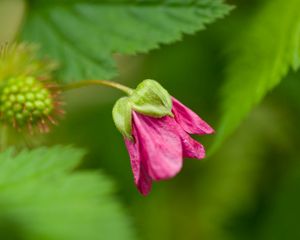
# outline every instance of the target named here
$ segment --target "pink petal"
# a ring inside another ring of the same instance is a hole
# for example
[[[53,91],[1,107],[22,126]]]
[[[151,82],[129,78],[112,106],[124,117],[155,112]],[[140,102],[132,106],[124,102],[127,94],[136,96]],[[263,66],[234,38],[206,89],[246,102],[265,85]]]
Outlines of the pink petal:
[[[190,109],[188,108],[176,99],[172,97],[173,106],[172,111],[175,116],[175,118],[179,125],[187,132],[191,134],[210,134],[214,132],[214,130],[194,112]]]
[[[178,132],[180,135],[183,151],[183,157],[187,158],[191,158],[202,159],[205,157],[205,151],[204,146],[195,140],[191,137],[178,125]]]
[[[180,136],[177,134],[178,125],[174,119],[168,116],[161,118],[154,118],[142,115],[138,113],[134,112],[133,115],[134,124],[136,131],[136,137],[140,142],[140,147],[139,151],[141,159],[147,163],[147,170],[149,175],[153,180],[157,180],[168,179],[174,176],[181,170],[182,166],[182,148]]]
[[[152,183],[152,181],[148,174],[147,174],[145,166],[143,164],[142,160],[140,156],[139,147],[139,140],[136,136],[135,131],[135,129],[133,129],[133,135],[135,138],[135,142],[125,138],[125,143],[130,156],[131,165],[134,177],[134,181],[140,193],[145,196],[151,191]]]

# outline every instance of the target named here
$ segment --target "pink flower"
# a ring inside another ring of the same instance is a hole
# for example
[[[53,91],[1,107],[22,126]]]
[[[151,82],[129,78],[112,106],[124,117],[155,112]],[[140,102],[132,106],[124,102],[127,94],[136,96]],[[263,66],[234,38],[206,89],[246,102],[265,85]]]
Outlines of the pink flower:
[[[203,145],[199,143],[189,136],[189,134],[210,134],[215,131],[195,113],[174,98],[172,98],[172,112],[175,117],[165,116],[160,118],[156,118],[148,116],[132,111],[132,133],[134,140],[124,139],[130,156],[131,164],[134,177],[134,181],[140,193],[146,195],[151,191],[152,181],[158,181],[168,179],[173,177],[181,170],[183,162],[183,158],[192,158],[201,159],[205,157],[205,151]]]

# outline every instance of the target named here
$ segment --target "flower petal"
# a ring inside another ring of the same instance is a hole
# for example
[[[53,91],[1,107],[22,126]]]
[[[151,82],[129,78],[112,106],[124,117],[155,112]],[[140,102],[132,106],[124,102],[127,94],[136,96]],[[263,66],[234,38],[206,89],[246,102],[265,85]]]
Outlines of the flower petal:
[[[178,126],[178,128],[181,128],[177,131],[181,134],[180,135],[183,151],[183,157],[187,158],[191,158],[202,159],[205,157],[205,150],[203,145],[195,140],[186,133],[181,127],[182,126]]]
[[[145,166],[143,164],[142,160],[140,156],[139,147],[139,140],[136,136],[135,131],[135,129],[133,129],[133,135],[135,138],[135,142],[132,141],[126,138],[125,139],[125,143],[130,156],[131,165],[134,177],[134,181],[140,193],[145,196],[146,195],[151,191],[152,183],[152,181],[149,175],[147,174]]]
[[[212,128],[194,112],[190,109],[188,108],[176,99],[172,97],[173,106],[172,111],[175,116],[175,118],[179,125],[187,132],[191,134],[210,134],[214,132],[213,128]]]
[[[181,170],[182,166],[182,149],[181,140],[179,135],[177,131],[178,129],[178,125],[176,121],[172,118],[167,116],[160,118],[154,118],[142,115],[133,111],[134,126],[136,130],[136,136],[140,142],[140,156],[142,160],[146,162],[147,166],[147,170],[150,177],[154,180],[159,180],[168,179],[174,176]]]

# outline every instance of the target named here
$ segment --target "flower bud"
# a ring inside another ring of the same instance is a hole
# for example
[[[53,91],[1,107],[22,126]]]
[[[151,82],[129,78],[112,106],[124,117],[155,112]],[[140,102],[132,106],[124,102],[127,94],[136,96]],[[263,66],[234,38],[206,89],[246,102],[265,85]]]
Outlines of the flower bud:
[[[156,118],[160,118],[168,115],[173,117],[172,110],[172,100],[169,94],[160,84],[153,80],[148,79],[141,82],[133,92],[127,97],[120,98],[115,104],[112,113],[114,122],[117,128],[122,134],[126,138],[133,139],[132,134],[132,111],[138,112],[138,113]]]
[[[155,117],[162,117],[167,115],[172,116],[172,102],[170,94],[157,82],[153,80],[147,79],[140,83],[130,96],[130,100],[132,104],[132,109],[137,112],[150,116]]]

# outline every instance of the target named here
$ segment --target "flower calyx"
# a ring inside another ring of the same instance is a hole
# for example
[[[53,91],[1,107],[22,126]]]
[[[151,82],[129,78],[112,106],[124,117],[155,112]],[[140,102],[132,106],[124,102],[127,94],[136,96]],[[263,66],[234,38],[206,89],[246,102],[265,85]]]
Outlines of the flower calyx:
[[[126,138],[132,139],[132,111],[138,112],[143,115],[150,116],[156,118],[160,118],[166,116],[173,116],[172,111],[172,100],[170,94],[157,82],[154,80],[148,79],[141,82],[133,91],[128,97],[124,97],[118,100],[114,106],[113,111],[113,119],[115,124],[117,128],[122,134]]]

